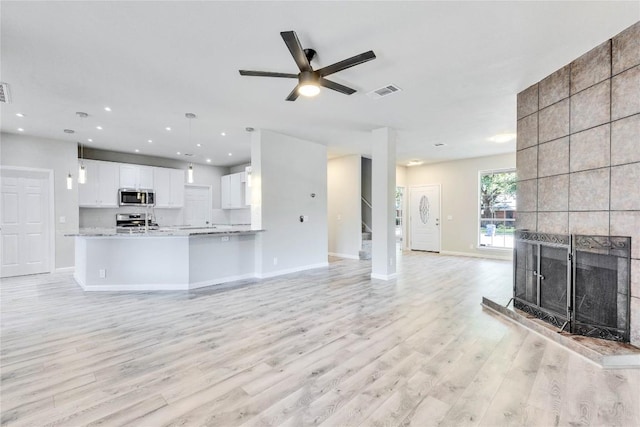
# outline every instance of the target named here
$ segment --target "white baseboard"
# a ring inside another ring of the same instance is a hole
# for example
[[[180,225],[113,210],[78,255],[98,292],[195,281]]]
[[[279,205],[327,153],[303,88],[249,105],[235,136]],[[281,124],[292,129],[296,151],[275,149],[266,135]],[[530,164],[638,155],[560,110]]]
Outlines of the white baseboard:
[[[197,282],[189,284],[189,289],[195,289],[215,285],[241,280],[252,279],[256,277],[254,273],[248,273],[248,274],[229,276],[222,278],[215,279]]]
[[[75,267],[73,266],[69,267],[65,267],[55,268],[55,270],[50,273],[74,273],[75,271]]]
[[[509,252],[509,256],[502,256],[490,254],[481,254],[468,252],[446,251],[440,251],[440,255],[460,256],[491,259],[511,261],[512,259],[512,252]]]
[[[371,273],[370,277],[373,279],[383,280],[388,281],[386,280],[391,280],[397,278],[397,273],[390,274],[388,275],[373,273]]]
[[[328,255],[331,256],[342,258],[349,259],[359,260],[359,256],[357,255],[346,254],[329,252]]]
[[[322,263],[314,264],[303,266],[287,269],[280,270],[273,272],[266,273],[260,274],[261,273],[256,273],[255,277],[260,279],[269,278],[282,275],[313,269],[320,268],[329,266],[327,261]]]

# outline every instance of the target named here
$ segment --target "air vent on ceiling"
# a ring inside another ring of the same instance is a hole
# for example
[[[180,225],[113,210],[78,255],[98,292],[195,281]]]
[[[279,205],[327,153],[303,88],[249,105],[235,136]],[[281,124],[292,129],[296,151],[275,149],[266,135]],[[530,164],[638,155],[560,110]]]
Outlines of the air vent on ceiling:
[[[11,102],[8,83],[0,82],[0,103],[9,103]]]
[[[367,93],[368,96],[373,99],[378,99],[392,94],[401,91],[401,89],[397,86],[393,84],[391,84]]]

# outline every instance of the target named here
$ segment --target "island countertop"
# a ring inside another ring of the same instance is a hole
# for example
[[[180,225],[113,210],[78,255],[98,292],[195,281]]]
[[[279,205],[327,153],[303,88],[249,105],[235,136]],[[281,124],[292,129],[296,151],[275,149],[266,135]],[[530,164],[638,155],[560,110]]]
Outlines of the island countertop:
[[[261,229],[252,229],[248,226],[214,226],[210,227],[162,227],[158,229],[145,232],[144,228],[139,229],[121,230],[114,228],[90,228],[80,229],[78,233],[68,234],[65,236],[76,237],[173,237],[184,237],[202,235],[232,235],[253,234],[265,231]]]

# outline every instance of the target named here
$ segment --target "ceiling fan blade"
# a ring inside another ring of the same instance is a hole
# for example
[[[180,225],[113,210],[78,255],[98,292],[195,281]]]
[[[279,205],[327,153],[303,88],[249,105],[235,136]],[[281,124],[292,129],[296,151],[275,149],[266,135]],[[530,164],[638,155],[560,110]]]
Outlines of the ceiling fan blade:
[[[311,66],[295,32],[293,31],[280,32],[283,39],[295,61],[300,71],[312,71]]]
[[[292,78],[298,78],[298,74],[285,73],[273,72],[255,71],[243,70],[239,70],[240,75],[245,76],[252,76],[269,77]]]
[[[376,57],[373,51],[370,51],[363,53],[325,67],[317,71],[319,75],[324,77],[329,75],[343,70],[369,61],[375,59]]]
[[[296,86],[288,96],[287,95],[286,101],[295,101],[298,97],[299,96],[298,91],[298,86],[300,85],[296,85]]]
[[[319,81],[320,85],[325,87],[347,95],[350,95],[356,92],[356,90],[323,78],[321,77]]]

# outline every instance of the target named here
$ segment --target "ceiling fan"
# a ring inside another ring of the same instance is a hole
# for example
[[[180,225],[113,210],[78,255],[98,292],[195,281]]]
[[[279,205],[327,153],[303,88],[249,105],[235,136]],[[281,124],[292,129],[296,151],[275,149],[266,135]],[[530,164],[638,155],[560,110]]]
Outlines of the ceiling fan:
[[[239,70],[240,75],[247,76],[290,78],[298,79],[298,83],[291,93],[286,98],[287,101],[295,101],[299,95],[308,96],[314,96],[318,94],[321,86],[328,88],[347,95],[354,94],[356,90],[329,80],[324,77],[362,63],[375,59],[376,57],[373,51],[368,51],[314,71],[310,63],[316,53],[314,49],[303,49],[297,36],[294,31],[286,31],[280,33],[300,71],[298,74],[274,72]]]

